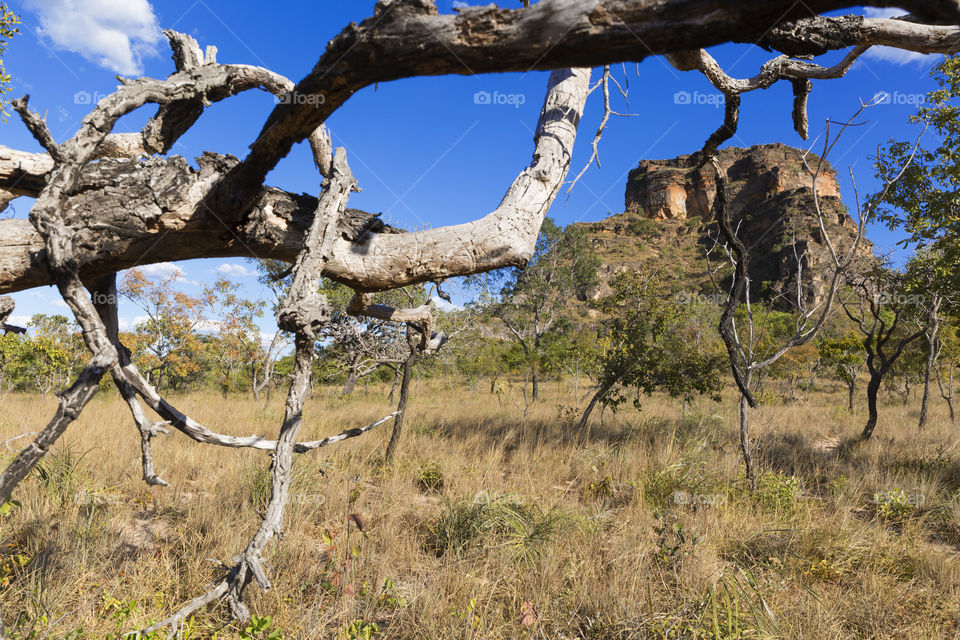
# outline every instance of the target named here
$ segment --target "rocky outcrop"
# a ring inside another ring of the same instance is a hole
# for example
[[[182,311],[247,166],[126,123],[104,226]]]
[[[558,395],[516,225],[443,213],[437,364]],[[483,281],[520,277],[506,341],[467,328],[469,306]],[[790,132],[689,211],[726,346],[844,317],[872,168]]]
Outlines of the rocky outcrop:
[[[638,213],[655,220],[684,219],[693,216],[709,219],[716,191],[712,170],[708,167],[697,168],[699,156],[695,154],[668,160],[643,160],[629,175],[625,196],[625,212]],[[770,144],[744,149],[730,148],[719,151],[719,160],[728,177],[734,214],[747,206],[758,205],[775,195],[806,190],[812,195],[812,181],[803,162],[803,151],[781,144]],[[839,200],[840,194],[835,172],[828,166],[821,172],[817,186],[820,197]],[[806,160],[811,168],[815,169],[819,158],[809,153]]]
[[[802,293],[811,302],[821,298],[832,261],[817,219],[812,180],[804,163],[804,151],[776,143],[745,149],[729,148],[719,152],[720,166],[727,174],[731,215],[751,253],[751,271],[754,295],[784,306],[796,299],[797,273],[801,273]],[[631,268],[656,268],[682,282],[693,293],[713,291],[708,281],[704,255],[716,233],[711,213],[717,189],[711,168],[699,168],[696,155],[666,160],[644,160],[630,173],[625,196],[625,213],[585,226],[602,261],[601,278],[606,281],[621,270]],[[835,171],[825,163],[816,184],[825,227],[839,251],[850,246],[856,235],[856,226],[842,201]],[[820,159],[813,154],[806,154],[807,165],[814,170]],[[861,250],[864,255],[872,254],[872,245],[864,241]],[[600,296],[608,289],[602,285],[594,294]]]

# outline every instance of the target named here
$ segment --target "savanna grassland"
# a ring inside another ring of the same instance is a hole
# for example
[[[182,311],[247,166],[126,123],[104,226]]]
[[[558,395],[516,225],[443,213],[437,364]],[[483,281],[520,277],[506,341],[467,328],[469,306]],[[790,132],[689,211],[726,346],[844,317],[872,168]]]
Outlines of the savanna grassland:
[[[390,424],[359,438],[299,458],[283,538],[269,548],[270,592],[249,589],[253,624],[231,623],[225,607],[206,609],[183,633],[188,638],[455,638],[465,640],[523,638],[615,639],[640,638],[952,638],[960,636],[960,458],[958,432],[937,404],[929,427],[918,433],[915,407],[889,398],[876,436],[867,443],[847,444],[861,426],[863,409],[849,415],[840,389],[761,409],[754,414],[762,473],[755,493],[747,492],[734,435],[734,398],[682,407],[667,398],[648,398],[641,413],[631,409],[595,421],[588,439],[573,431],[566,405],[573,404],[568,383],[544,385],[542,400],[527,410],[518,386],[497,395],[451,383],[416,381],[402,445],[392,466],[380,462]],[[14,638],[101,638],[142,627],[202,592],[244,546],[270,493],[267,454],[200,445],[176,433],[157,440],[154,451],[167,488],[147,488],[140,479],[139,441],[121,398],[102,393],[13,495],[17,502],[0,519],[0,601]],[[210,426],[234,434],[273,433],[282,416],[283,393],[267,401],[197,393],[176,398],[184,410]],[[363,424],[393,411],[380,387],[342,399],[335,388],[319,388],[307,407],[304,440]],[[0,429],[3,440],[39,428],[56,404],[32,395],[3,396]],[[2,446],[6,460],[26,440]]]

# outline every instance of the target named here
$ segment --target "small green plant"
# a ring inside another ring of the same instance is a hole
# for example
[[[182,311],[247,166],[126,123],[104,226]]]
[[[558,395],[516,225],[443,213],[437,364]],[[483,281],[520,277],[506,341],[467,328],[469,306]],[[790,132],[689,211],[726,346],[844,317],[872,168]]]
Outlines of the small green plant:
[[[269,465],[264,466],[259,465],[245,469],[246,480],[248,484],[249,488],[247,497],[250,503],[256,511],[261,512],[265,510],[268,504],[272,488],[272,473]]]
[[[451,617],[461,620],[464,627],[464,631],[462,637],[469,640],[475,637],[476,633],[481,626],[482,620],[480,616],[477,612],[477,604],[475,598],[471,598],[467,606],[463,610],[453,609],[450,613]]]
[[[36,466],[34,472],[39,480],[42,487],[58,504],[62,504],[75,495],[75,487],[79,486],[79,465],[83,456],[77,456],[69,446],[57,452],[50,451]]]
[[[874,494],[874,501],[877,506],[877,515],[883,519],[895,522],[900,522],[908,518],[916,512],[920,499],[913,494],[909,494],[898,488],[894,488],[892,491],[878,492]]]
[[[697,535],[688,534],[680,522],[672,518],[668,517],[663,520],[662,524],[655,526],[654,530],[658,537],[658,546],[657,557],[661,562],[668,563],[680,557],[684,552],[697,544],[701,540]]]
[[[827,559],[823,559],[818,562],[812,562],[808,568],[802,573],[806,577],[817,581],[835,584],[839,584],[843,575],[843,570]]]
[[[243,631],[239,633],[241,640],[283,640],[282,630],[279,627],[274,630],[272,616],[264,616],[252,615],[250,620]]]
[[[399,609],[407,606],[407,601],[399,591],[396,586],[395,582],[391,579],[387,578],[384,583],[383,587],[377,601],[379,606],[390,609]]]
[[[381,634],[379,626],[375,623],[358,619],[352,622],[338,632],[337,640],[371,640]]]
[[[481,494],[471,500],[448,504],[438,518],[427,526],[426,548],[439,556],[449,553],[460,555],[482,543],[486,547],[499,546],[512,550],[514,560],[524,560],[532,565],[541,559],[543,548],[571,523],[571,517],[557,508],[545,510],[534,504],[530,504],[518,496],[500,496],[492,497]]]
[[[107,640],[118,640],[125,638],[132,640],[159,640],[166,636],[158,631],[145,634],[137,632],[124,634],[123,630],[138,608],[137,600],[124,601],[105,593],[101,598],[101,614],[112,619],[115,625],[116,633],[107,634]],[[75,636],[78,640],[87,636],[82,634]],[[179,637],[190,638],[188,634],[180,634]]]
[[[603,477],[603,479],[590,483],[585,487],[584,492],[585,497],[590,497],[596,499],[610,498],[614,495],[612,478],[608,475]]]
[[[421,491],[431,493],[436,493],[441,491],[444,485],[444,478],[442,472],[437,464],[432,462],[426,464],[421,467],[417,475],[417,486]]]
[[[20,508],[22,506],[20,502],[15,500],[9,500],[0,504],[0,517],[5,518],[9,516],[13,513],[14,509]]]
[[[795,512],[798,505],[798,496],[801,486],[798,478],[777,472],[762,472],[757,476],[756,487],[752,495],[755,502],[766,509],[790,516]]]

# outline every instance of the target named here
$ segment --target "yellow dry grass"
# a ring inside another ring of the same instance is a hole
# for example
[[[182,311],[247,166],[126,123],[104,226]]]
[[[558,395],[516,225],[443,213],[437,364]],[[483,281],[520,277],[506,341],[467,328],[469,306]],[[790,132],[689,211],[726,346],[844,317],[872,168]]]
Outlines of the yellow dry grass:
[[[919,639],[960,637],[960,464],[957,431],[937,404],[929,428],[916,431],[916,406],[886,405],[874,441],[849,448],[845,441],[858,433],[863,415],[846,413],[842,394],[821,392],[788,404],[761,408],[753,416],[764,474],[755,495],[744,490],[734,439],[733,397],[721,404],[701,402],[682,415],[678,404],[665,398],[646,399],[643,412],[626,410],[593,427],[589,441],[582,442],[564,408],[574,403],[568,385],[550,384],[523,420],[522,398],[516,387],[501,397],[452,383],[416,382],[399,459],[388,469],[379,461],[390,426],[299,459],[283,540],[270,545],[268,561],[273,590],[248,589],[250,608],[282,629],[282,638],[632,639],[649,638]],[[14,496],[22,504],[0,519],[0,606],[13,638],[104,638],[163,617],[207,587],[252,534],[265,498],[267,454],[199,445],[176,433],[154,441],[158,470],[172,486],[150,489],[140,482],[139,441],[121,400],[102,393]],[[199,394],[175,398],[182,409],[213,429],[238,435],[275,434],[283,412],[281,393],[267,401]],[[320,388],[307,406],[304,440],[366,423],[392,411],[380,387],[343,401],[333,389]],[[7,395],[0,400],[0,440],[39,429],[56,408],[53,399]],[[223,607],[198,613],[187,637],[242,638],[243,626],[230,622]],[[5,463],[26,440],[0,447]],[[361,514],[364,532],[348,521],[351,513]]]

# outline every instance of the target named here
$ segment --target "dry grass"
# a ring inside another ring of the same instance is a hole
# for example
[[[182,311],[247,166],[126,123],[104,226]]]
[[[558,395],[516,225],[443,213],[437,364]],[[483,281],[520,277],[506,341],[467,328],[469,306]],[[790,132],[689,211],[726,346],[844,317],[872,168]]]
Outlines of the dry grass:
[[[463,387],[417,382],[400,458],[388,469],[379,464],[387,429],[299,459],[284,541],[270,546],[271,592],[249,591],[251,609],[281,627],[284,638],[423,638],[494,639],[761,638],[960,638],[960,459],[956,431],[937,407],[931,426],[918,434],[915,408],[887,405],[873,442],[852,449],[843,443],[857,432],[863,416],[847,414],[841,394],[820,393],[798,403],[762,408],[754,417],[765,474],[755,495],[744,492],[732,430],[732,403],[703,403],[685,417],[670,400],[650,399],[642,413],[626,411],[593,428],[590,442],[580,443],[560,405],[572,404],[567,389],[549,385],[546,398],[530,410],[522,434],[518,392],[499,398]],[[123,404],[110,394],[98,397],[44,463],[15,493],[22,506],[0,520],[0,606],[15,638],[103,638],[156,620],[204,589],[253,531],[265,495],[266,454],[201,446],[177,434],[156,441],[157,467],[172,486],[148,489],[140,481],[138,441]],[[176,399],[194,417],[219,430],[236,434],[275,433],[282,414],[282,396],[264,404],[249,399],[194,395]],[[345,401],[323,388],[309,404],[305,438],[329,434],[390,412],[380,390]],[[10,395],[0,400],[0,437],[36,430],[54,410],[54,402]],[[191,638],[251,637],[216,608],[195,617]],[[362,515],[364,532],[348,521],[351,512]]]

